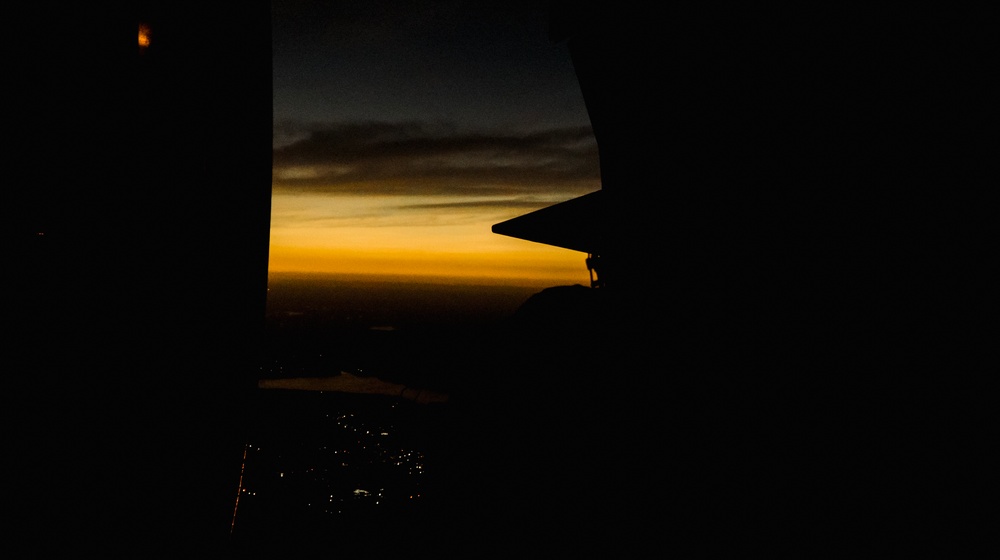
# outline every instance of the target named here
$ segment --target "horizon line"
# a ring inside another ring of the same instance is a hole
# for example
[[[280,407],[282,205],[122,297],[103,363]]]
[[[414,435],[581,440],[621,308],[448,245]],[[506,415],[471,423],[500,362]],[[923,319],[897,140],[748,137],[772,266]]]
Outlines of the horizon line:
[[[497,287],[539,288],[570,285],[587,285],[582,282],[573,282],[566,278],[554,277],[539,278],[533,277],[504,277],[428,274],[374,273],[339,272],[321,271],[283,271],[268,270],[267,276],[269,283],[272,278],[282,277],[306,280],[324,278],[332,278],[355,282],[415,284],[492,286]]]

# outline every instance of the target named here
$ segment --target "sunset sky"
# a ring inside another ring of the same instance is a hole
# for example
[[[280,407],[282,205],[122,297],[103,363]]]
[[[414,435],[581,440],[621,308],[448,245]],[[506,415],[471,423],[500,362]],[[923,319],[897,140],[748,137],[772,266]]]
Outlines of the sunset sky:
[[[548,40],[546,1],[470,2],[323,1],[275,0],[273,6],[274,147],[269,271],[274,272],[314,272],[404,275],[408,277],[455,277],[477,282],[556,284],[589,283],[586,254],[494,234],[492,224],[600,189],[596,144],[566,45]]]

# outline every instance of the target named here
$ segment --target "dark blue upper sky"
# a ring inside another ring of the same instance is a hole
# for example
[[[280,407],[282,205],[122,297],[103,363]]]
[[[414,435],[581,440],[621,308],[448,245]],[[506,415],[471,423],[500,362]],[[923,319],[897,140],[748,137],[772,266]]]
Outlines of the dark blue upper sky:
[[[441,0],[406,2],[390,0],[273,0],[273,26],[274,117],[276,122],[431,122],[475,129],[532,130],[590,125],[566,45],[548,39],[548,2],[536,0],[476,1]]]

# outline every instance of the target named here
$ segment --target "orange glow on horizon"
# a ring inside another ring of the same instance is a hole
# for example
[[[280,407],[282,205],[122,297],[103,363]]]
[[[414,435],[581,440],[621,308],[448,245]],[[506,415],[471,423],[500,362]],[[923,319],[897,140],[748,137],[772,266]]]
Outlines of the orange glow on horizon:
[[[379,276],[403,276],[411,278],[448,278],[461,283],[493,283],[538,286],[582,284],[589,285],[590,280],[583,253],[541,246],[505,253],[425,253],[403,250],[375,250],[361,251],[277,246],[271,245],[268,269],[270,273],[310,273]]]
[[[461,283],[518,285],[540,287],[591,283],[584,253],[492,233],[491,225],[514,216],[524,209],[464,208],[459,205],[448,210],[439,210],[434,203],[443,199],[434,197],[291,195],[276,192],[272,197],[268,272],[275,273],[332,274],[447,279]],[[429,209],[419,209],[420,202],[426,204]]]

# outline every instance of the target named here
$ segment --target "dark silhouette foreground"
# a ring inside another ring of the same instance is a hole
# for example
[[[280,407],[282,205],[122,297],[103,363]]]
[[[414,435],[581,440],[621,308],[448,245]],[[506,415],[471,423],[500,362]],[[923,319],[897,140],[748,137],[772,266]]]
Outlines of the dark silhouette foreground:
[[[993,416],[981,397],[977,348],[988,341],[975,323],[984,294],[984,193],[992,190],[981,110],[993,104],[981,14],[959,10],[793,9],[618,3],[555,3],[553,39],[568,41],[599,146],[604,210],[603,287],[546,291],[469,360],[489,371],[454,393],[455,417],[445,440],[454,482],[439,511],[383,532],[387,550],[432,549],[465,557],[490,552],[706,556],[887,552],[907,544],[941,556],[958,556],[978,528],[967,481],[990,443],[978,428]],[[45,7],[17,22],[40,31],[12,44],[11,74],[22,83],[8,135],[15,142],[13,188],[31,188],[27,206],[9,206],[16,239],[9,264],[14,382],[7,389],[9,479],[23,490],[7,504],[10,532],[36,548],[210,553],[225,546],[240,455],[243,400],[265,295],[269,97],[266,16],[242,3],[234,10],[189,6],[165,12],[154,37],[180,37],[175,57],[152,42],[141,65],[135,55],[135,12]],[[218,29],[236,30],[244,43],[213,58]],[[243,128],[245,134],[214,138],[213,131]],[[248,175],[223,182],[237,168]]]

